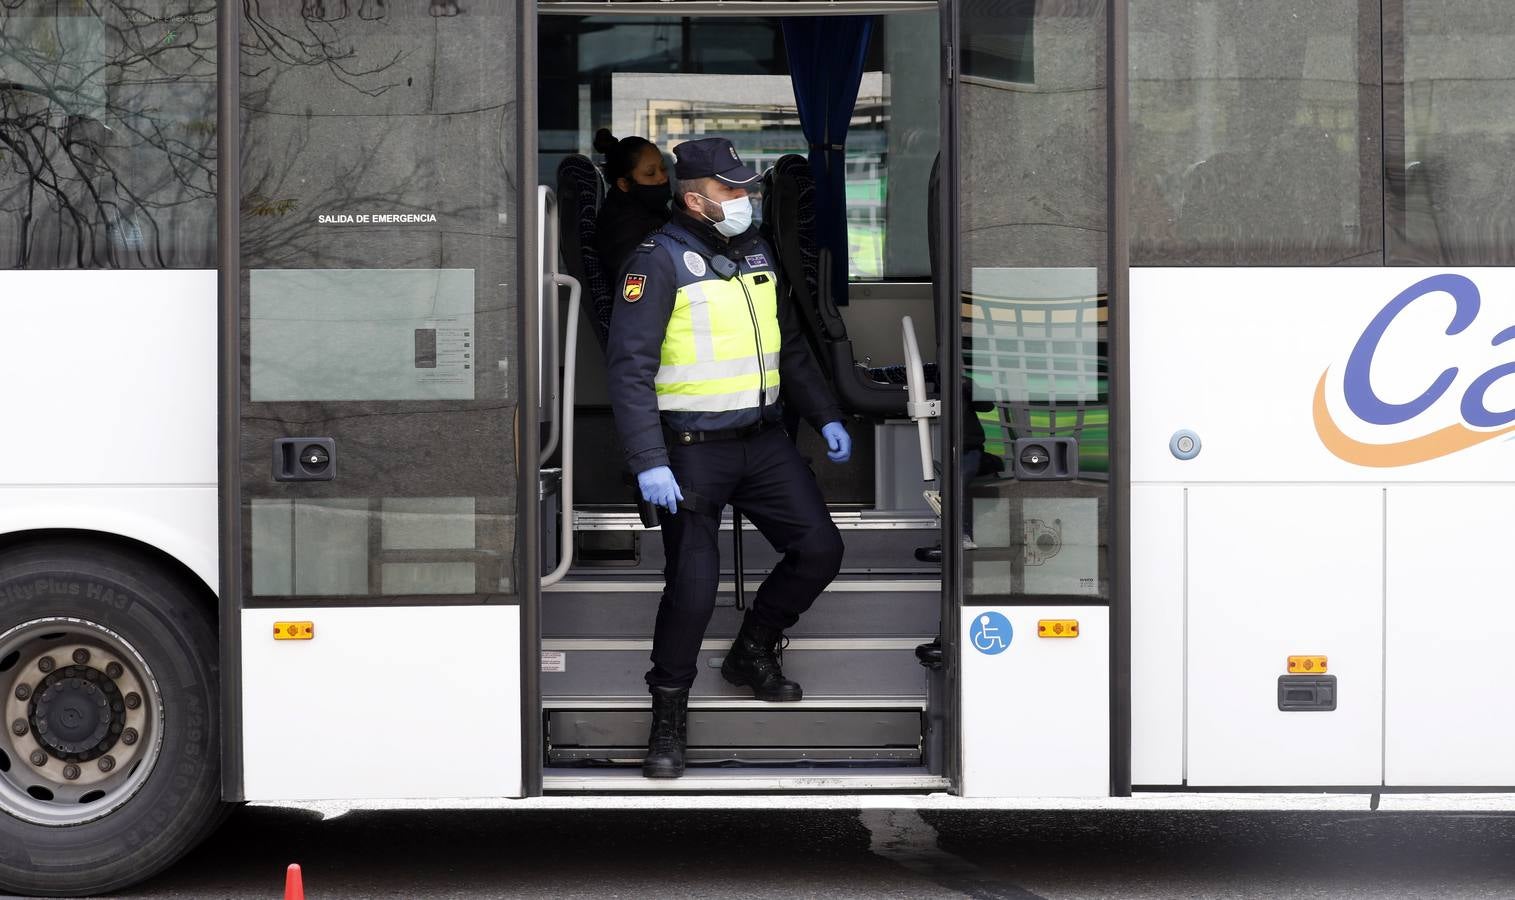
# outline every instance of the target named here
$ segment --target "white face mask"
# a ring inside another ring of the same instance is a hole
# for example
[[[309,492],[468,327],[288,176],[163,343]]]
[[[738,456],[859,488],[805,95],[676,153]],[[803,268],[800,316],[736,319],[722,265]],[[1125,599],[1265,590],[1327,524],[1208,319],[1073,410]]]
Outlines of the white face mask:
[[[750,198],[746,196],[719,203],[700,193],[701,198],[721,208],[724,218],[719,221],[712,220],[701,211],[701,215],[711,221],[718,232],[728,238],[737,236],[748,230],[753,220],[753,208]]]

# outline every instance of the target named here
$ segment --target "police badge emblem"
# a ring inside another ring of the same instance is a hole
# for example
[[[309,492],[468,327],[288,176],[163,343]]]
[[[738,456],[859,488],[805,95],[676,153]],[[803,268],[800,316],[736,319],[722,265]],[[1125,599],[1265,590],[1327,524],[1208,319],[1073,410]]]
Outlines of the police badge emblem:
[[[646,276],[641,274],[627,274],[623,286],[623,298],[628,302],[635,302],[641,298],[645,284]]]

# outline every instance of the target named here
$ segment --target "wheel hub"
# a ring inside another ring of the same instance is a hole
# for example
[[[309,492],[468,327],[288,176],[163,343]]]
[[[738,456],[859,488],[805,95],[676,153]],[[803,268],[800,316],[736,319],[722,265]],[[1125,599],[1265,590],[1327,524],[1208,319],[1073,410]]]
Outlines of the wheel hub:
[[[102,672],[89,666],[72,665],[49,673],[36,688],[29,709],[30,724],[37,741],[54,757],[69,763],[87,762],[99,758],[113,747],[122,731],[126,708],[118,686]]]

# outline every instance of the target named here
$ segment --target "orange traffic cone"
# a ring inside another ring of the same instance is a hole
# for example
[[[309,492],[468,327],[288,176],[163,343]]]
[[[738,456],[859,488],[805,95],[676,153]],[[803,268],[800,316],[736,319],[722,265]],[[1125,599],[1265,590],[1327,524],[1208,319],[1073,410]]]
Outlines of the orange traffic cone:
[[[290,864],[287,869],[286,882],[284,894],[284,900],[305,900],[301,867],[297,864]]]

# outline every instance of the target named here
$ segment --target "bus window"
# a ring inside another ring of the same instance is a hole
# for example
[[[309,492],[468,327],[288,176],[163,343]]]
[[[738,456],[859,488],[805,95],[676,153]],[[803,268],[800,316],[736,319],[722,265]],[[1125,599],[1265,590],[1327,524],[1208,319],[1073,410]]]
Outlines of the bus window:
[[[961,7],[965,54],[960,92],[959,231],[963,372],[971,384],[974,408],[964,412],[964,604],[1019,603],[1048,598],[1108,599],[1109,400],[1108,396],[1106,175],[1103,16],[1098,5],[1064,5],[1054,12],[1008,17],[998,0],[972,0]],[[982,477],[985,459],[1002,458],[1014,479]],[[1036,27],[1036,65],[1031,65],[1028,32]],[[1032,439],[1041,456],[1022,451]],[[1032,78],[1030,82],[1009,81],[1006,74]]]
[[[509,110],[516,82],[505,51],[516,38],[512,2],[470,5],[466,19],[402,5],[375,10],[372,18],[333,5],[322,19],[297,6],[252,6],[244,33],[241,261],[247,362],[242,425],[250,597],[271,602],[316,597],[383,604],[407,597],[440,597],[456,603],[496,601],[518,595],[514,411],[517,400],[517,308],[515,159],[501,137],[514,127]],[[303,462],[316,437],[330,439],[330,458],[312,469]]]
[[[1313,3],[1284,15],[1263,4],[1155,0],[1131,6],[1130,160],[1133,265],[1380,265],[1383,211],[1380,113],[1378,3],[1347,0]]]
[[[1401,43],[1386,42],[1384,102],[1389,201],[1388,259],[1391,264],[1476,266],[1510,265],[1515,259],[1515,189],[1508,174],[1508,161],[1515,156],[1515,126],[1506,113],[1515,103],[1515,70],[1509,52],[1515,29],[1507,9],[1489,3],[1407,0],[1400,6],[1385,3],[1386,30],[1403,34]]]
[[[204,0],[150,0],[142,4],[108,0],[98,3],[27,2],[0,4],[0,269],[215,268],[215,3]]]

